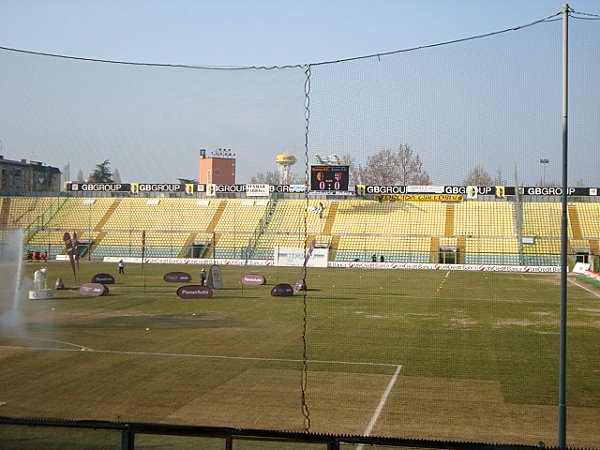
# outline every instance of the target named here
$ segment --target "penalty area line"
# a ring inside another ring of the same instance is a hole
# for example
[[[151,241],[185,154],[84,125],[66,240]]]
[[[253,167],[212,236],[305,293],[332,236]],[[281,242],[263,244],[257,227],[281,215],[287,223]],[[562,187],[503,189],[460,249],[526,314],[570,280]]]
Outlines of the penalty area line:
[[[401,370],[403,366],[398,365],[385,390],[374,412],[368,425],[363,434],[365,436],[370,436],[371,433],[378,420],[380,415],[395,384]],[[357,450],[361,450],[364,448],[364,444],[360,444],[357,448]]]
[[[90,353],[135,356],[149,356],[172,357],[208,359],[238,360],[245,361],[258,361],[271,362],[294,363],[303,363],[304,361],[300,359],[283,359],[275,358],[253,357],[214,355],[156,352],[127,351],[99,350],[75,344],[58,341],[52,341],[68,344],[76,347],[80,350],[69,348],[38,347],[24,346],[0,346],[0,348],[13,348],[35,350],[40,351],[40,350],[64,352],[83,351]],[[395,364],[376,363],[366,362],[336,361],[314,360],[308,360],[307,363],[314,364],[328,364],[339,365],[360,366],[383,367],[402,367]]]
[[[31,339],[49,342],[59,343],[78,348],[79,349],[86,351],[92,351],[92,349],[88,347],[74,343],[58,340],[45,338],[35,337],[26,337],[22,337],[26,339]]]
[[[303,363],[304,361],[300,359],[283,359],[275,358],[253,357],[214,355],[188,354],[176,353],[150,352],[118,351],[102,350],[91,350],[92,352],[101,353],[148,356],[164,356],[187,357],[195,358],[216,359],[246,360],[251,361],[282,362]],[[371,363],[367,362],[336,361],[314,360],[307,360],[307,363],[333,364],[342,365],[365,366],[396,367],[396,364]]]

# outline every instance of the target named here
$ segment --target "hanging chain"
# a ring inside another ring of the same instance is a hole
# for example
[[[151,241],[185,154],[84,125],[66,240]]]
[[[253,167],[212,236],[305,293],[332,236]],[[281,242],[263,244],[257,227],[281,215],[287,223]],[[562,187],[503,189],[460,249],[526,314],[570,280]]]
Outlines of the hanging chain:
[[[308,243],[308,231],[307,216],[308,210],[309,168],[309,158],[308,154],[309,142],[310,97],[310,79],[311,73],[310,64],[305,67],[305,75],[306,75],[304,88],[305,96],[305,146],[304,150],[305,166],[305,194],[306,208],[304,208],[304,229],[305,255],[308,251],[307,247]],[[307,332],[307,311],[308,307],[307,302],[307,290],[305,285],[303,291],[303,318],[302,341],[303,348],[302,361],[301,390],[302,412],[304,419],[304,426],[307,433],[310,429],[310,412],[306,400],[306,392],[308,384]],[[305,257],[301,277],[304,284],[306,279],[308,258]]]

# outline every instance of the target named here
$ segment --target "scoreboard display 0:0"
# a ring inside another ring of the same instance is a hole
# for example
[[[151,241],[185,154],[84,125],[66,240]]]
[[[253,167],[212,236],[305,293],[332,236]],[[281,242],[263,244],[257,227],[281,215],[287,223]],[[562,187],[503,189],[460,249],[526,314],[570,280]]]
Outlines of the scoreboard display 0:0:
[[[313,165],[311,168],[311,190],[316,191],[347,191],[349,182],[349,166],[345,165],[343,166]]]

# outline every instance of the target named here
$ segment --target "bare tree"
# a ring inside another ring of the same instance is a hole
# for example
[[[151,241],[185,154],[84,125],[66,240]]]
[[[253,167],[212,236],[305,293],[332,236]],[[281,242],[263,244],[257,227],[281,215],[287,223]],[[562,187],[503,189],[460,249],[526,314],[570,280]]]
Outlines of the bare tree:
[[[266,172],[259,172],[255,175],[250,178],[250,183],[255,184],[263,184],[278,185],[283,184],[280,173],[277,171],[268,171]],[[305,178],[304,174],[298,176],[290,172],[288,182],[291,184],[303,184]]]
[[[400,145],[396,151],[389,149],[382,150],[368,158],[365,167],[359,166],[358,171],[358,176],[364,184],[379,185],[428,185],[431,183],[430,178],[427,172],[423,170],[423,163],[419,155],[412,150],[408,144]]]
[[[377,185],[394,185],[402,179],[399,172],[398,158],[396,156],[395,152],[390,149],[384,149],[375,154],[368,157],[362,175],[366,184]]]
[[[114,182],[117,183],[121,183],[122,181],[120,174],[121,173],[117,170],[119,169],[115,169],[114,174]]]
[[[398,148],[400,174],[402,175],[401,184],[404,185],[427,185],[431,184],[429,174],[423,170],[423,164],[419,154],[414,154],[411,148],[407,144]]]
[[[360,166],[356,165],[355,159],[352,155],[348,154],[344,154],[340,159],[343,164],[349,166],[349,185],[352,186],[356,184],[362,184],[362,179],[361,170]]]
[[[503,171],[499,168],[497,171],[496,176],[493,181],[494,183],[494,185],[504,185],[506,184],[506,180],[503,175],[502,172]]]
[[[265,172],[260,172],[250,178],[250,183],[257,184],[267,184],[276,185],[280,184],[280,174],[276,171],[269,171]]]
[[[540,179],[540,180],[536,182],[536,186],[543,187],[559,187],[562,185],[558,182],[553,180],[546,180]]]
[[[84,182],[84,177],[83,172],[80,168],[77,173],[77,177],[76,178],[77,182]]]
[[[481,165],[477,165],[469,170],[469,172],[466,178],[463,182],[464,185],[481,186],[490,186],[496,184],[492,178],[489,174]]]

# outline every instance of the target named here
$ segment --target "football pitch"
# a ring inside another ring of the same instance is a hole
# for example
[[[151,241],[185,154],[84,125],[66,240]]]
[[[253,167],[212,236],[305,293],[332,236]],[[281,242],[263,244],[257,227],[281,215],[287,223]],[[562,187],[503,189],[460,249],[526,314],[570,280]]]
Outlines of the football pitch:
[[[306,429],[302,405],[303,388],[310,432],[537,445],[541,440],[552,447],[557,441],[559,322],[559,274],[330,269],[307,268],[307,290],[288,297],[271,297],[271,288],[278,283],[294,284],[303,274],[299,268],[221,266],[224,286],[208,299],[179,299],[174,292],[182,284],[164,282],[163,274],[173,271],[189,272],[197,283],[201,266],[127,265],[124,275],[118,275],[116,265],[82,261],[78,283],[88,282],[96,273],[111,273],[117,280],[106,297],[82,297],[68,262],[49,262],[48,287],[60,276],[67,289],[53,292],[52,300],[19,299],[19,321],[0,330],[0,415],[6,416],[166,423],[298,431]],[[600,289],[569,276],[568,295],[567,441],[570,447],[600,448]],[[260,273],[268,282],[262,286],[241,285],[243,274]],[[29,281],[40,264],[25,264],[22,278]],[[0,427],[0,441],[15,438],[5,427]]]

